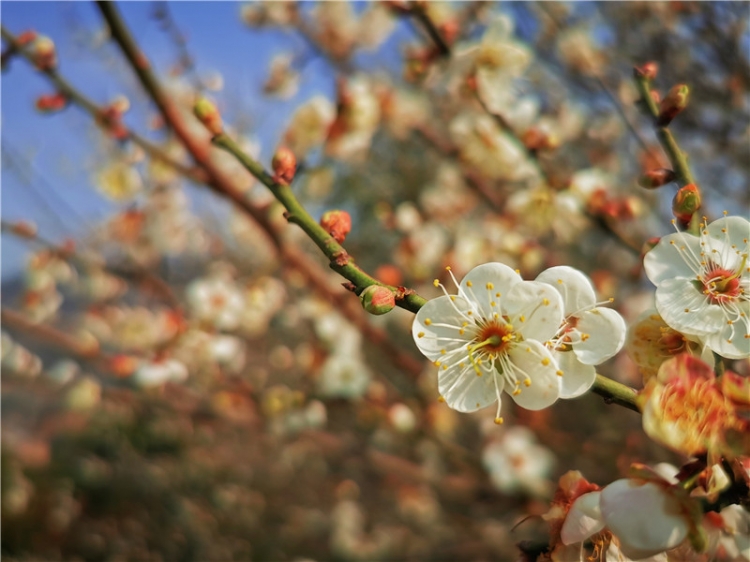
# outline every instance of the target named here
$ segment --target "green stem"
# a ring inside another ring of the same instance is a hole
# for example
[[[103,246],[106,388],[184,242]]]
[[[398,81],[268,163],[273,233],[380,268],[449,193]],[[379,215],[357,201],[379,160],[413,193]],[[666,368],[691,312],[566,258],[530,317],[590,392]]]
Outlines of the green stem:
[[[636,402],[637,391],[625,385],[597,373],[595,382],[592,388],[593,392],[603,397],[607,403],[613,403],[637,412],[641,411]]]
[[[427,300],[413,293],[404,294],[404,290],[383,284],[356,266],[344,248],[324,229],[314,220],[296,198],[289,186],[282,185],[274,181],[261,164],[242,151],[234,140],[222,133],[212,139],[213,144],[229,152],[254,176],[270,190],[278,201],[286,208],[288,220],[300,226],[312,241],[317,245],[330,261],[330,267],[355,285],[358,291],[372,285],[378,285],[386,287],[393,291],[397,298],[397,305],[412,312],[416,312]]]
[[[677,176],[677,180],[681,186],[687,185],[695,182],[687,161],[686,155],[680,149],[674,137],[668,127],[658,125],[657,120],[659,116],[659,110],[655,100],[651,97],[650,81],[647,77],[636,75],[635,79],[640,96],[649,116],[653,119],[656,134],[662,147],[669,159],[672,167]]]

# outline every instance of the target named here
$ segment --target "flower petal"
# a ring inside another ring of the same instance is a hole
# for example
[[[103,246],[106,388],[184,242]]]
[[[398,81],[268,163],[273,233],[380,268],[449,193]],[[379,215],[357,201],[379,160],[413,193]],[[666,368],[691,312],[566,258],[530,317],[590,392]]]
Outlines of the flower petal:
[[[438,374],[438,390],[448,406],[460,412],[472,412],[496,403],[503,388],[504,380],[492,367],[490,372],[484,372],[483,376],[478,376],[471,366],[462,367],[455,365],[444,370],[440,370]]]
[[[743,217],[737,216],[728,216],[712,222],[703,231],[709,237],[723,242],[732,249],[746,254],[750,245],[750,222]]]
[[[678,501],[659,486],[650,482],[644,483],[629,479],[620,479],[602,489],[600,500],[600,509],[607,526],[619,539],[622,552],[633,559],[644,558],[677,547],[688,535],[688,522],[681,514],[681,507]]]
[[[508,266],[501,263],[492,262],[477,266],[468,272],[460,284],[461,289],[469,300],[476,303],[482,316],[487,317],[499,309],[491,304],[494,302],[500,302],[514,285],[522,281],[521,276]]]
[[[557,352],[553,354],[560,370],[564,373],[561,378],[561,392],[560,397],[564,399],[574,398],[583,394],[590,389],[593,385],[596,378],[596,370],[594,366],[583,364],[579,359],[574,352]]]
[[[661,238],[657,245],[644,255],[644,268],[650,281],[658,286],[666,280],[678,277],[694,279],[700,270],[699,262],[701,250],[699,237],[683,233],[674,233]],[[686,260],[691,260],[689,265]]]
[[[578,497],[571,506],[562,526],[560,535],[563,544],[568,545],[581,542],[603,529],[605,525],[599,506],[600,498],[600,492],[597,491],[584,494]]]
[[[594,289],[591,282],[583,273],[576,269],[566,266],[556,266],[548,269],[542,272],[537,276],[536,281],[542,282],[548,284],[557,290],[563,298],[564,306],[564,315],[567,316],[581,311],[594,305],[596,301],[596,297]]]
[[[421,353],[433,361],[438,359],[444,355],[442,350],[454,351],[468,343],[471,338],[459,334],[465,319],[458,310],[469,310],[469,305],[459,297],[440,296],[429,301],[417,312],[412,327],[412,334],[415,342]]]
[[[563,320],[563,307],[562,298],[558,292],[548,284],[535,281],[524,281],[513,286],[504,302],[505,307],[502,312],[510,317],[515,329],[527,340],[531,339],[543,342],[553,337],[558,330]]]
[[[703,336],[702,338],[706,346],[714,352],[723,357],[731,359],[742,359],[750,357],[750,339],[748,319],[750,316],[750,303],[744,302],[737,307],[745,316],[738,316],[739,320],[732,323],[725,322],[719,331]]]
[[[517,388],[521,392],[513,396],[514,388],[508,388],[507,390],[518,405],[529,410],[538,410],[543,409],[551,405],[559,398],[561,389],[561,377],[557,375],[558,368],[549,350],[536,340],[527,340],[513,347],[508,354],[509,361],[505,368],[509,369],[520,383]],[[530,380],[530,385],[526,387],[525,380]]]
[[[720,306],[711,304],[707,297],[693,284],[693,280],[684,278],[675,278],[665,280],[656,288],[655,299],[656,308],[663,319],[669,326],[682,333],[699,336],[713,333],[719,330],[725,322],[723,312]]]
[[[611,309],[598,307],[581,314],[578,318],[578,323],[576,327],[580,332],[590,336],[584,340],[573,345],[573,350],[580,362],[589,365],[598,365],[609,359],[619,352],[624,344],[627,330],[625,322],[617,311]]]

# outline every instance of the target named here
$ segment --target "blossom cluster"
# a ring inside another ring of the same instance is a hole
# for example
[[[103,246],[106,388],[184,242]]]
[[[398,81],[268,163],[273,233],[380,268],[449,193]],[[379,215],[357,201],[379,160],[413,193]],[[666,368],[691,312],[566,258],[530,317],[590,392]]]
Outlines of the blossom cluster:
[[[559,398],[575,398],[590,389],[596,378],[595,366],[614,356],[623,346],[625,339],[625,322],[616,311],[598,306],[592,283],[580,272],[564,265],[544,270],[534,281],[524,281],[518,273],[502,263],[488,263],[472,269],[457,286],[458,295],[446,294],[430,301],[417,312],[412,331],[417,346],[438,368],[438,384],[441,397],[452,408],[469,413],[497,402],[496,422],[501,423],[500,407],[504,391],[521,407],[532,410],[547,408]]]

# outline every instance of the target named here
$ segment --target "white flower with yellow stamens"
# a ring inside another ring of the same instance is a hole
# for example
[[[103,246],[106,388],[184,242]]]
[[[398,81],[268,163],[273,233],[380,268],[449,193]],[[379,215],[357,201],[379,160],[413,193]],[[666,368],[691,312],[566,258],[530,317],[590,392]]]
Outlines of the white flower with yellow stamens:
[[[563,320],[563,304],[559,293],[547,284],[534,281],[525,281],[509,267],[500,263],[487,263],[472,269],[458,285],[458,295],[445,294],[426,303],[417,314],[411,331],[419,350],[439,367],[438,385],[442,398],[451,408],[464,412],[472,412],[498,402],[496,423],[503,423],[499,414],[502,391],[507,392],[523,409],[538,410],[549,406],[560,397],[562,373],[545,343],[555,335]]]
[[[700,237],[681,232],[665,236],[644,258],[644,266],[647,276],[656,286],[656,308],[664,321],[678,332],[697,337],[713,352],[731,359],[741,359],[750,356],[750,265],[747,258],[750,253],[750,221],[738,216],[726,216],[707,225],[705,219],[700,228]]]
[[[552,286],[560,293],[564,303],[564,320],[551,343],[553,354],[559,367],[564,371],[565,375],[562,380],[561,398],[572,398],[582,395],[594,384],[596,377],[595,367],[617,354],[623,346],[626,334],[626,325],[619,313],[614,310],[597,306],[595,291],[589,279],[582,272],[567,266],[556,266],[543,271],[536,280]]]

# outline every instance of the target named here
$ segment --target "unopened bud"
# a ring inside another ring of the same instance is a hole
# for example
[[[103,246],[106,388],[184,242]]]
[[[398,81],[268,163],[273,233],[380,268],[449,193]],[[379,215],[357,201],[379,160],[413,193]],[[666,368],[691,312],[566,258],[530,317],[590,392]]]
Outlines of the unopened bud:
[[[657,169],[647,172],[638,179],[638,184],[642,187],[648,189],[654,189],[672,182],[677,178],[676,173],[672,170],[661,168],[663,169]]]
[[[334,210],[326,212],[321,218],[320,225],[338,242],[342,244],[351,229],[352,223],[351,218],[348,212],[340,210]]]
[[[532,151],[549,150],[557,148],[559,146],[559,142],[555,137],[540,129],[533,127],[525,132],[521,140],[528,150]]]
[[[273,180],[277,183],[284,185],[289,185],[294,178],[296,171],[297,164],[295,155],[291,150],[285,147],[279,147],[274,154],[272,161],[272,168],[274,173]]]
[[[33,238],[36,236],[38,229],[36,224],[26,221],[18,221],[11,224],[10,230],[15,234],[21,237],[26,238]]]
[[[25,46],[36,39],[38,35],[36,31],[32,30],[28,30],[21,33],[17,36],[17,43],[21,46]]]
[[[363,308],[369,313],[375,315],[382,315],[392,310],[395,306],[395,297],[393,292],[389,289],[385,287],[377,285],[371,285],[362,291],[360,298]]]
[[[657,121],[659,126],[666,126],[680,113],[687,107],[689,94],[689,87],[684,84],[679,84],[672,87],[669,92],[659,105],[660,113]]]
[[[220,114],[214,103],[206,98],[199,98],[194,105],[193,111],[196,118],[214,135],[220,135],[223,131],[223,126]]]
[[[699,188],[694,184],[688,184],[679,189],[674,198],[672,204],[673,215],[680,221],[685,224],[689,223],[692,217],[701,207],[701,196]]]
[[[48,36],[38,35],[28,44],[34,59],[34,64],[38,70],[54,70],[57,65],[57,60],[56,51],[54,43]]]
[[[118,354],[111,358],[109,366],[113,373],[118,377],[123,378],[131,376],[135,371],[137,369],[139,362],[137,358],[128,355]]]
[[[641,77],[645,78],[649,80],[653,80],[657,76],[659,68],[657,62],[650,61],[640,66],[634,66],[634,75],[637,77]]]
[[[67,98],[63,95],[58,93],[56,94],[52,94],[39,96],[36,101],[35,106],[38,111],[45,113],[52,113],[64,109],[68,102]]]
[[[645,241],[641,249],[641,255],[643,256],[655,247],[659,243],[660,239],[659,237],[652,237]]]

